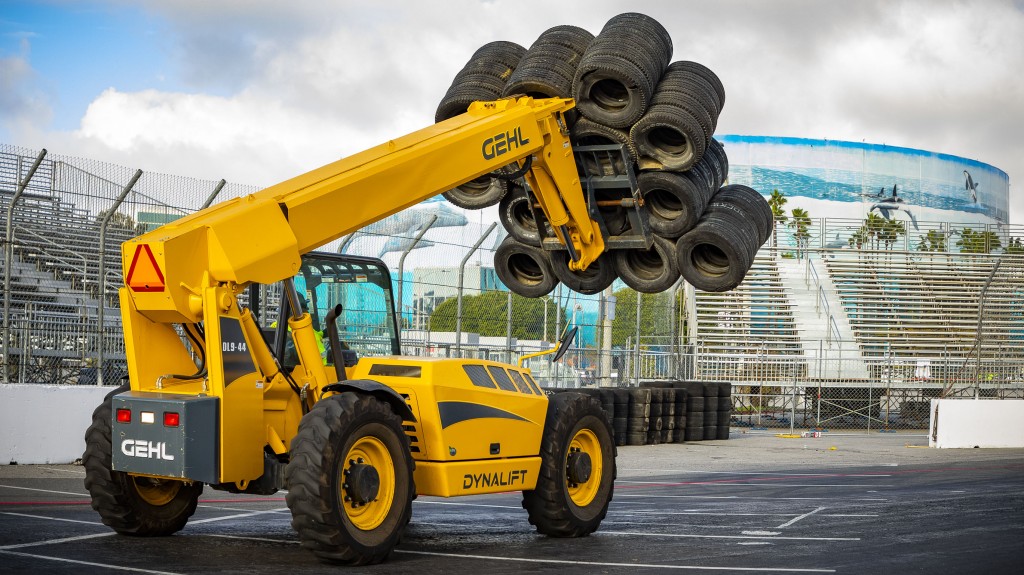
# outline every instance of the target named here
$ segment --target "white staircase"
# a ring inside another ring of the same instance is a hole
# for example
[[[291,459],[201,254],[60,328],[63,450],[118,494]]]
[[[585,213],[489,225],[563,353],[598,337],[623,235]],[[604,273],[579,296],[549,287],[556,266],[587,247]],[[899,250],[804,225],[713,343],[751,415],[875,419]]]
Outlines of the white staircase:
[[[791,301],[798,304],[793,310],[793,318],[805,356],[809,358],[822,357],[826,351],[830,358],[840,358],[827,361],[809,362],[808,376],[814,378],[868,379],[868,370],[855,340],[854,332],[832,281],[824,267],[812,253],[810,258],[800,259],[780,257],[776,259],[777,267],[782,285],[791,295]]]

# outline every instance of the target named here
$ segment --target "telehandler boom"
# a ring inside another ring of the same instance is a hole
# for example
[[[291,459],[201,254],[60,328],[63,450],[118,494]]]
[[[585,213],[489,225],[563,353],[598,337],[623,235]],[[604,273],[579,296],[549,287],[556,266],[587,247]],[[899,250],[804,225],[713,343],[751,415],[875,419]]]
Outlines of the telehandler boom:
[[[411,515],[411,501],[417,494],[451,496],[521,490],[529,519],[541,533],[561,537],[584,536],[597,529],[612,497],[616,453],[608,419],[596,399],[574,393],[545,396],[527,370],[486,360],[401,357],[389,271],[380,260],[313,252],[320,246],[456,186],[508,166],[524,177],[575,269],[585,270],[607,247],[579,174],[563,116],[574,106],[573,100],[523,98],[473,103],[468,112],[249,195],[205,209],[124,243],[125,286],[119,291],[128,369],[127,384],[112,392],[96,410],[86,436],[86,485],[103,522],[124,535],[163,536],[184,528],[205,485],[238,493],[269,494],[283,488],[302,544],[328,563],[367,564],[382,561],[397,543]],[[275,294],[281,299],[276,329],[267,334],[256,317]]]

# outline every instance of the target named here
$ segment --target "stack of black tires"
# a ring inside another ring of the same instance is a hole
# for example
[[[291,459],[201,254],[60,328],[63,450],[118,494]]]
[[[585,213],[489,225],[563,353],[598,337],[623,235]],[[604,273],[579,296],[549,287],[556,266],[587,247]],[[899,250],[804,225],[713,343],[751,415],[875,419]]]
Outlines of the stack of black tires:
[[[731,382],[702,382],[664,381],[643,383],[637,388],[588,388],[568,390],[554,389],[550,392],[578,391],[598,398],[610,420],[617,445],[654,445],[662,443],[680,443],[707,440],[729,440],[732,407]]]
[[[666,29],[654,19],[639,13],[625,13],[611,18],[597,36],[576,26],[557,26],[546,31],[527,49],[510,42],[493,42],[481,47],[458,73],[438,107],[434,119],[439,122],[464,112],[472,101],[517,96],[574,98],[577,112],[567,119],[575,148],[612,144],[622,146],[620,155],[576,157],[582,175],[630,173],[639,191],[594,190],[592,198],[599,204],[600,225],[605,238],[642,237],[628,247],[606,241],[611,248],[584,271],[570,271],[568,250],[545,248],[542,238],[554,235],[524,180],[508,177],[511,170],[484,176],[444,193],[450,202],[469,210],[499,205],[499,218],[508,233],[495,255],[495,271],[509,289],[526,297],[540,297],[550,292],[559,282],[582,294],[599,293],[619,277],[627,286],[644,293],[659,293],[671,288],[681,276],[700,290],[726,291],[740,284],[753,262],[754,254],[770,235],[773,221],[767,202],[756,190],[740,185],[727,185],[729,162],[722,145],[712,137],[725,101],[725,90],[719,78],[708,68],[693,61],[672,61],[672,40]],[[643,202],[627,205],[634,194]]]

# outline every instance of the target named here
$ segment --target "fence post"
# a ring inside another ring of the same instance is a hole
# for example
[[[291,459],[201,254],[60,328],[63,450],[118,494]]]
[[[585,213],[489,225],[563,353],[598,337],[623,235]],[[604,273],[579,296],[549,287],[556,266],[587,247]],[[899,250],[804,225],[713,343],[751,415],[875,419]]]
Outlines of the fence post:
[[[457,304],[456,325],[456,352],[458,357],[462,357],[461,352],[462,318],[462,308],[464,288],[464,272],[466,264],[476,250],[481,246],[483,242],[491,233],[495,229],[497,222],[492,223],[462,259],[460,263],[458,278]]]
[[[214,201],[224,187],[226,183],[226,179],[221,179],[216,185],[214,189],[204,203],[199,209],[201,210],[206,208],[210,206]]]
[[[398,270],[399,280],[397,294],[397,302],[399,318],[399,329],[402,330],[403,308],[404,265],[405,258],[415,247],[429,229],[437,220],[437,215],[433,214],[426,225],[422,227],[407,249],[400,255]]]
[[[45,147],[40,152],[25,177],[19,183],[16,191],[10,200],[7,210],[5,245],[5,258],[4,277],[3,340],[3,382],[8,384],[9,354],[10,314],[10,293],[11,271],[13,259],[13,214],[15,206],[47,154]]]
[[[99,343],[97,351],[97,386],[103,386],[103,369],[105,338],[106,276],[106,264],[105,260],[106,250],[106,234],[108,223],[129,192],[133,189],[142,174],[142,170],[138,169],[111,206],[107,209],[101,221],[99,234],[98,293],[99,297],[98,314],[98,335]]]
[[[507,292],[506,315],[506,363],[511,363],[512,349],[511,339],[512,331],[512,311],[513,299],[511,289]]]
[[[641,292],[636,292],[636,313],[635,336],[635,358],[634,373],[635,385],[639,387],[640,377],[640,338],[641,316],[642,295]]]

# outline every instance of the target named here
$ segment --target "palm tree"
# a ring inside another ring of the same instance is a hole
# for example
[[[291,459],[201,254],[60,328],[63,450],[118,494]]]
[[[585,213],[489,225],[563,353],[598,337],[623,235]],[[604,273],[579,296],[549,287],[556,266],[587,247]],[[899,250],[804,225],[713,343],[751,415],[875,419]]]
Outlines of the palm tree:
[[[774,219],[776,224],[773,228],[773,246],[778,248],[777,235],[777,229],[779,224],[783,224],[787,221],[787,217],[783,207],[788,202],[784,194],[777,189],[773,189],[768,201]]]
[[[794,238],[797,244],[798,254],[804,253],[808,246],[810,237],[811,237],[809,230],[811,223],[811,219],[807,211],[801,208],[792,208],[791,213],[792,218],[788,226],[794,229]]]
[[[1015,238],[1011,237],[1008,239],[1008,243],[1004,251],[1005,254],[1024,254],[1024,241],[1022,241],[1022,238]]]
[[[934,252],[943,252],[947,251],[947,242],[945,234],[937,230],[929,230],[926,235],[922,236],[917,247],[917,251]]]
[[[959,232],[960,238],[957,240],[956,245],[962,253],[991,253],[996,250],[1000,249],[1002,245],[998,235],[993,231],[976,232],[971,229],[965,227]]]

